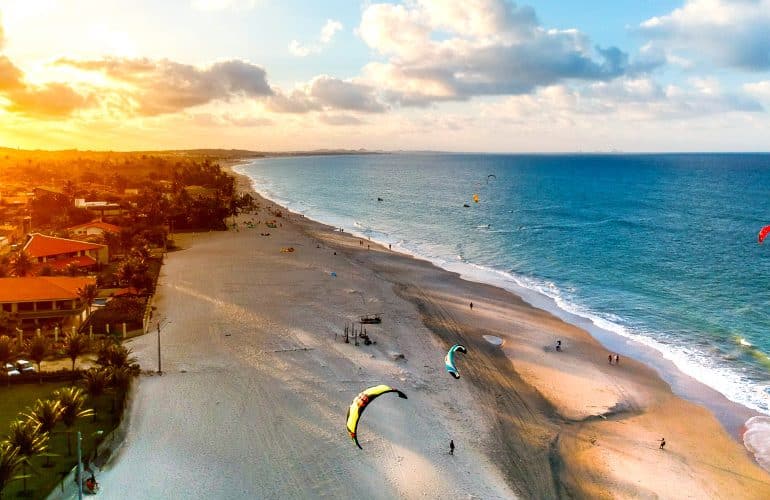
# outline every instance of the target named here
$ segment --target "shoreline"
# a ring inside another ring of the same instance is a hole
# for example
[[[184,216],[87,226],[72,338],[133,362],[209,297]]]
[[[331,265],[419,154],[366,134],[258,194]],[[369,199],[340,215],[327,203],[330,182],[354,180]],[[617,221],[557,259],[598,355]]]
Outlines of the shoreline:
[[[543,296],[534,299],[509,288],[474,280],[415,255],[399,254],[399,258],[419,260],[426,265],[466,283],[466,286],[475,285],[492,288],[505,294],[510,294],[533,310],[540,311],[588,335],[598,349],[620,353],[639,365],[641,369],[650,372],[645,376],[655,379],[663,385],[673,398],[705,409],[709,416],[716,419],[721,430],[726,432],[733,443],[739,446],[740,452],[768,478],[767,472],[760,468],[756,459],[742,441],[746,421],[753,417],[766,415],[728,399],[721,393],[681,371],[672,361],[665,359],[659,351],[636,340],[602,328],[592,323],[591,319],[560,309],[556,304],[552,307],[543,306],[542,302],[553,299]],[[280,207],[288,213],[298,218],[310,234],[317,230],[313,226],[320,226],[323,231],[336,232],[336,228],[325,223],[308,218],[303,214],[297,213],[257,192],[252,181],[248,176],[237,171],[234,165],[228,168],[229,172],[241,180],[248,190],[264,201]],[[442,326],[431,325],[431,321],[422,310],[424,306],[414,294],[402,289],[399,295],[412,301],[421,309],[423,322],[436,335],[442,338]],[[632,402],[629,408],[608,408],[608,413],[580,414],[581,418],[588,420],[598,417],[606,420],[629,411],[633,413],[639,411]],[[553,402],[547,396],[537,401],[555,415],[559,415],[559,411],[548,405]],[[509,349],[502,349],[506,353],[505,362],[514,364],[515,355],[511,355]],[[364,235],[352,233],[347,235],[352,240],[367,239]],[[542,394],[541,388],[529,383],[527,389]],[[375,242],[380,250],[390,252],[382,242]],[[549,462],[559,462],[555,457],[549,455]],[[538,295],[536,291],[521,288],[533,295]],[[252,161],[248,160],[240,163],[246,164]],[[404,286],[394,283],[394,287]]]
[[[402,255],[424,261],[448,273],[457,273],[464,281],[488,285],[508,291],[538,310],[542,310],[589,333],[592,337],[609,350],[640,362],[654,369],[676,395],[694,403],[707,407],[719,420],[736,441],[743,445],[742,439],[746,422],[753,417],[767,417],[768,415],[737,401],[733,401],[713,387],[691,375],[681,368],[661,350],[630,335],[625,335],[608,328],[596,324],[592,318],[560,307],[554,298],[540,291],[526,287],[516,282],[509,283],[494,276],[481,277],[467,274],[460,266],[449,263],[442,264],[423,256],[398,247],[394,251],[400,252]],[[276,205],[281,206],[284,211],[306,218],[304,214],[292,210],[282,200],[276,201],[257,191],[252,180],[248,176],[236,170],[237,167],[247,165],[262,157],[233,162],[225,166],[230,174],[236,177],[241,177],[250,192]],[[383,247],[387,246],[387,242],[371,238],[355,228],[345,227],[345,232],[356,238],[372,241]],[[307,218],[332,230],[339,229],[332,224],[320,220]],[[486,269],[483,274],[489,274],[495,270]]]
[[[101,477],[102,495],[111,498],[211,497],[314,498],[324,495],[340,498],[480,497],[485,498],[578,498],[699,497],[770,497],[770,480],[706,409],[676,397],[651,368],[627,358],[618,367],[606,365],[607,352],[586,332],[528,304],[507,290],[467,281],[430,263],[388,250],[285,210],[276,228],[264,229],[274,204],[258,195],[260,213],[239,215],[237,230],[174,235],[181,250],[169,253],[161,272],[156,300],[158,315],[171,321],[162,334],[164,376],[142,376],[131,404],[125,444]],[[345,409],[360,390],[382,382],[407,392],[409,399],[380,397],[363,418],[359,438],[364,450],[357,449],[344,430]],[[372,311],[383,313],[383,325],[365,325],[375,344],[355,346],[341,341],[342,326]],[[155,335],[145,335],[128,341],[142,366],[154,366],[158,356]],[[464,343],[469,352],[457,358],[460,380],[447,376],[442,359],[450,344]],[[484,334],[504,338],[502,348],[485,341]],[[240,190],[251,190],[249,179],[236,174]],[[564,352],[552,350],[555,338],[564,341]],[[668,449],[660,452],[656,441],[665,435]],[[447,447],[450,437],[458,447],[453,457]]]

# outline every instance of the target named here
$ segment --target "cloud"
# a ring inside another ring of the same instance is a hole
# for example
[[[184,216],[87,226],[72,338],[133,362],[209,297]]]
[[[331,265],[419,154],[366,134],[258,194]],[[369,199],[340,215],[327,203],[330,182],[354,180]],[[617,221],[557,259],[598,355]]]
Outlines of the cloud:
[[[370,113],[378,113],[386,110],[385,106],[378,100],[373,88],[367,85],[350,81],[341,80],[327,75],[322,75],[312,79],[309,83],[294,90],[288,94],[277,92],[268,101],[268,109],[275,112],[286,113],[304,113],[312,111],[333,110],[341,110]]]
[[[707,79],[692,79],[687,86],[679,85],[662,86],[649,78],[638,78],[624,77],[608,82],[595,82],[580,88],[571,88],[562,84],[542,88],[533,94],[509,97],[504,103],[485,111],[490,115],[509,123],[526,124],[532,122],[562,126],[570,126],[574,123],[597,119],[618,125],[630,122],[651,122],[658,123],[675,120],[689,120],[711,115],[730,113],[757,113],[763,111],[762,105],[751,96],[724,91],[716,81]]]
[[[29,86],[7,92],[6,96],[10,101],[10,105],[6,108],[10,111],[38,117],[63,117],[71,114],[76,110],[91,105],[91,99],[78,93],[66,84],[60,83],[49,83],[41,86]]]
[[[423,105],[438,101],[462,100],[485,95],[512,95],[528,93],[539,87],[556,84],[566,80],[609,80],[625,73],[628,65],[628,55],[614,47],[604,49],[592,46],[587,36],[576,30],[546,29],[540,26],[531,7],[519,7],[504,0],[471,0],[453,3],[439,0],[415,0],[399,4],[372,4],[364,12],[357,33],[370,48],[389,58],[386,62],[371,62],[364,69],[364,80],[383,89],[389,98],[403,105]]]
[[[0,55],[0,95],[6,100],[5,111],[44,118],[49,117],[61,117],[69,115],[76,110],[92,104],[89,98],[80,94],[64,83],[48,83],[44,85],[29,85],[24,80],[24,73],[8,57]]]
[[[1,51],[4,47],[5,43],[5,35],[4,28],[2,22],[2,16],[0,16],[0,49]]]
[[[336,33],[343,29],[343,25],[338,21],[329,19],[322,28],[317,43],[306,45],[301,43],[296,40],[292,40],[289,45],[289,52],[293,55],[299,57],[305,57],[311,54],[317,54],[323,51],[325,47],[331,43]]]
[[[353,115],[347,114],[322,114],[320,117],[321,122],[329,125],[336,126],[356,125],[360,125],[364,123],[361,119]]]
[[[191,5],[193,9],[206,12],[229,10],[240,11],[249,10],[255,8],[259,2],[256,0],[192,0]]]
[[[23,77],[23,72],[17,67],[5,56],[0,56],[0,92],[19,88],[24,86],[22,81]]]
[[[687,51],[707,62],[715,62],[720,65],[751,71],[762,71],[770,69],[770,0],[687,0],[684,6],[676,9],[666,15],[651,18],[640,24],[638,31],[649,39],[664,45],[667,49]]]
[[[272,94],[272,90],[267,82],[266,73],[262,67],[240,60],[232,60],[215,63],[205,68],[164,60],[113,58],[82,61],[63,58],[58,60],[55,64],[73,67],[81,70],[101,72],[113,80],[130,85],[126,92],[133,103],[133,111],[141,115],[149,116],[176,112],[218,100],[225,101],[238,97],[261,98]]]

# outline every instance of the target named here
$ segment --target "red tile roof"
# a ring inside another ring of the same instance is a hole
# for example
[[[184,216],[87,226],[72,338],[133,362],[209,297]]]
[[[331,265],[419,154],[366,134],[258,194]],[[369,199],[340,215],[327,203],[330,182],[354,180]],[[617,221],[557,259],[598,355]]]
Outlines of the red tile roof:
[[[82,224],[71,227],[66,230],[71,232],[80,229],[95,227],[107,232],[114,233],[119,233],[121,228],[118,226],[101,221],[94,221]]]
[[[48,236],[36,233],[34,233],[23,249],[32,258],[45,257],[81,251],[104,248],[104,245]]]
[[[86,255],[87,256],[81,256],[51,260],[41,263],[36,264],[35,273],[38,274],[40,269],[46,266],[50,266],[52,270],[61,271],[71,264],[75,264],[79,268],[87,268],[96,265],[97,261],[91,257]]]
[[[0,302],[20,302],[54,300],[72,300],[78,297],[77,290],[88,284],[95,284],[95,278],[79,277],[34,277],[0,278]]]

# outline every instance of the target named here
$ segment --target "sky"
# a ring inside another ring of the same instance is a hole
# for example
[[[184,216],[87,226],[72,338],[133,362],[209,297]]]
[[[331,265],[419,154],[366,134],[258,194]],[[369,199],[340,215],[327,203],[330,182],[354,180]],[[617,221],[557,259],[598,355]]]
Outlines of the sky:
[[[267,151],[326,149],[427,150],[481,152],[672,151],[769,151],[770,143],[770,0],[535,1],[516,3],[505,0],[324,0],[136,0],[129,2],[102,0],[0,0],[0,146],[19,148],[129,150],[204,148],[234,148]]]

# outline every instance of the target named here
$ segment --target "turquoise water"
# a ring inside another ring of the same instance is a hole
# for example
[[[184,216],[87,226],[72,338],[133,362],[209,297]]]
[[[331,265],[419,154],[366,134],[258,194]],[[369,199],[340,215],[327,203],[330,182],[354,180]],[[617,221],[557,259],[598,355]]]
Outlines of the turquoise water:
[[[600,327],[655,348],[682,371],[721,392],[731,400],[770,415],[770,243],[757,245],[757,231],[770,221],[770,155],[750,154],[626,155],[532,155],[392,154],[388,155],[330,156],[259,159],[238,169],[252,178],[258,191],[300,213],[421,257],[471,278],[503,286],[524,287],[552,298],[561,309],[582,316]]]

